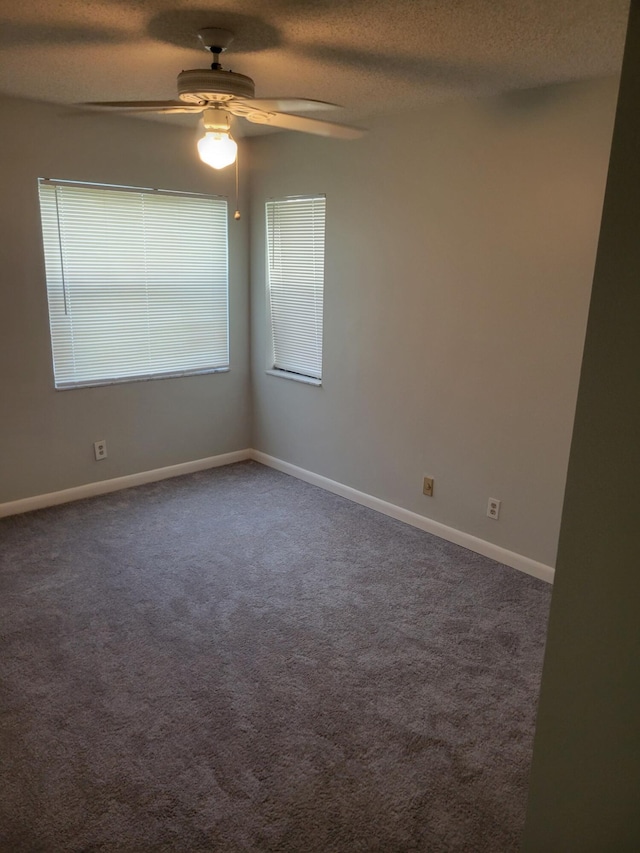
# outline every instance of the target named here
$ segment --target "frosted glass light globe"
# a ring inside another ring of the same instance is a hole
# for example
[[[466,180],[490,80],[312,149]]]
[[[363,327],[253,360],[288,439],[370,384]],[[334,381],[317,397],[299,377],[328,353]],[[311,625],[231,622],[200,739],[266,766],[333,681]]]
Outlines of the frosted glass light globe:
[[[237,154],[237,145],[228,132],[212,131],[207,131],[203,137],[198,140],[197,145],[199,156],[203,162],[216,169],[221,169],[231,164],[235,161]]]

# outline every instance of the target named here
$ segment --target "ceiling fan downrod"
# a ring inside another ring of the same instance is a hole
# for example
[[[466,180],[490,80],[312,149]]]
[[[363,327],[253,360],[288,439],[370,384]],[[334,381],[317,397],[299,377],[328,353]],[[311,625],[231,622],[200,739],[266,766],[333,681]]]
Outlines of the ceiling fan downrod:
[[[211,65],[211,70],[223,70],[223,68],[219,61],[220,55],[223,49],[216,46],[212,46],[208,48],[211,52],[214,58],[214,60]]]

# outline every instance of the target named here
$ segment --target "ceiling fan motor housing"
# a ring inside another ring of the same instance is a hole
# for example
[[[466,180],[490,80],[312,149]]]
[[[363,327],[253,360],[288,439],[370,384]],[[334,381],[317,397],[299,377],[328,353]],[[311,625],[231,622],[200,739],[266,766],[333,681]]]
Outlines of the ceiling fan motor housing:
[[[221,102],[228,101],[234,98],[253,98],[255,91],[254,81],[250,77],[234,72],[221,69],[195,69],[182,71],[178,76],[177,81],[178,97],[186,103],[202,104],[208,102]]]

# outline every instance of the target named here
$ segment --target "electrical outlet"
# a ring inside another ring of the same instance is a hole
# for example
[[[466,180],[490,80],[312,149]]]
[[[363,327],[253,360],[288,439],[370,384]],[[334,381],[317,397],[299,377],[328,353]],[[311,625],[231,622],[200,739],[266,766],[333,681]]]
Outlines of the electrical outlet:
[[[434,488],[434,479],[430,477],[424,477],[423,482],[423,494],[427,496],[433,496]]]
[[[499,499],[489,498],[487,506],[487,516],[495,520],[499,520],[501,502]]]
[[[105,439],[94,442],[94,453],[96,461],[99,461],[103,459],[107,458],[107,445]]]

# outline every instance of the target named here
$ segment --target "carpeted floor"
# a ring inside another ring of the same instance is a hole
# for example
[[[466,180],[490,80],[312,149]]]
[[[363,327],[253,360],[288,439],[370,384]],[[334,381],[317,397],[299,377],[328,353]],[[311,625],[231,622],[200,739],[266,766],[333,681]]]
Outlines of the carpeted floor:
[[[550,590],[549,585],[251,461],[0,521],[0,750],[0,850],[5,851],[116,851],[353,853],[357,851],[506,853],[519,849]]]

